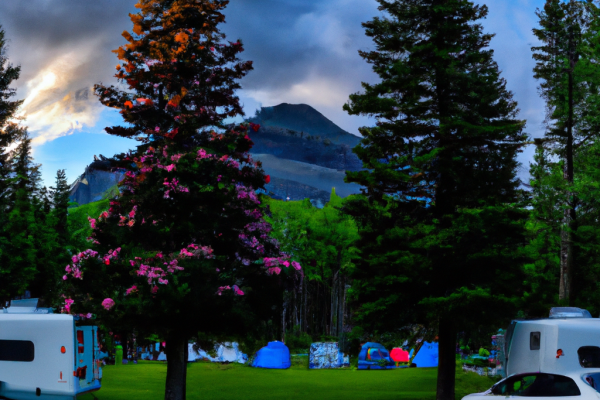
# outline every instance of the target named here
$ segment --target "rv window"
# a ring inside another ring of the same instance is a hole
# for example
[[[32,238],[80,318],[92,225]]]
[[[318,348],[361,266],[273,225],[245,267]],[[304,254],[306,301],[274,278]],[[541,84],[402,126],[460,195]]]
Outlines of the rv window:
[[[600,347],[592,346],[585,346],[578,349],[578,353],[580,365],[585,368],[600,368]]]
[[[26,362],[30,362],[34,360],[34,346],[33,342],[29,341],[15,340],[0,340],[0,361],[9,361]]]
[[[540,332],[531,332],[530,335],[530,350],[539,350],[540,348]]]
[[[510,396],[508,395],[527,397],[550,397],[577,396],[582,395],[575,382],[569,377],[559,375],[540,373],[532,373],[513,376],[498,383],[492,389],[492,394],[499,395]]]

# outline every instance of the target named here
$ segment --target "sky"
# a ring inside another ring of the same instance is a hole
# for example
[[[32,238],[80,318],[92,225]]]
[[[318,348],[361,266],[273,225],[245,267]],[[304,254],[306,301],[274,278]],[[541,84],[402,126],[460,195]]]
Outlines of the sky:
[[[33,155],[36,162],[41,164],[44,184],[52,187],[57,169],[65,169],[69,182],[74,181],[93,160],[94,155],[102,154],[108,157],[135,147],[136,141],[110,136],[103,131],[105,127],[120,124],[120,117],[117,111],[103,107],[89,90],[95,83],[118,84],[114,76],[117,59],[111,51],[126,43],[120,33],[133,27],[127,13],[135,13],[135,0],[37,0],[33,1],[0,0],[0,24],[5,31],[9,46],[6,54],[12,64],[21,66],[21,78],[14,84],[18,98],[25,101],[21,113],[33,139]],[[365,35],[361,23],[381,15],[376,0],[232,0],[225,12],[226,22],[222,27],[229,40],[242,39],[246,50],[241,58],[254,61],[254,70],[240,82],[243,88],[238,94],[247,114],[251,116],[260,106],[272,106],[282,103],[309,104],[348,132],[359,135],[358,128],[374,123],[366,117],[348,115],[341,109],[350,94],[361,91],[361,82],[375,83],[378,79],[369,66],[358,54],[358,50],[374,50],[374,44]],[[544,102],[539,97],[532,71],[534,65],[530,48],[538,43],[531,32],[537,24],[535,9],[543,6],[544,0],[474,0],[478,4],[487,4],[490,14],[482,23],[486,31],[497,35],[490,43],[502,73],[520,108],[520,119],[527,120],[526,132],[532,137],[540,137],[543,133]],[[519,156],[522,164],[518,175],[526,182],[534,148],[528,148]]]

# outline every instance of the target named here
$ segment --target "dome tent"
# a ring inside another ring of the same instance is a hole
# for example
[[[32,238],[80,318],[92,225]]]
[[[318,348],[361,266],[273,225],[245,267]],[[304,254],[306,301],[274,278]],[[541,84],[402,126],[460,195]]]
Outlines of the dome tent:
[[[262,348],[258,351],[252,364],[253,367],[275,369],[286,369],[291,366],[290,353],[286,345],[281,342],[275,341],[273,342],[269,342],[268,345]]]
[[[392,368],[392,361],[389,356],[388,352],[381,344],[372,342],[366,342],[362,347],[358,357],[358,369],[383,369]],[[380,366],[381,360],[384,360],[391,364],[386,367]]]
[[[416,367],[437,367],[439,355],[438,350],[438,343],[435,342],[431,343],[425,341],[412,361],[412,363],[416,364]]]

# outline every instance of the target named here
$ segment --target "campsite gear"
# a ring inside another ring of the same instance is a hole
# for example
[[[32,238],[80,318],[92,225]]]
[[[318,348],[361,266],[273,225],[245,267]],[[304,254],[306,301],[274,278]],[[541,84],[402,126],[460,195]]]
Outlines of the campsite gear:
[[[523,321],[513,321],[509,327],[506,334],[504,359],[499,361],[504,364],[507,375],[535,371],[561,374],[577,371],[581,374],[585,372],[592,373],[591,369],[600,368],[600,319],[591,317],[586,310],[570,307],[559,307],[551,310],[550,317],[546,319]]]
[[[123,361],[123,349],[121,345],[117,345],[116,347],[115,345],[115,365],[122,365]]]
[[[396,347],[391,350],[390,354],[390,358],[394,361],[397,367],[398,367],[400,362],[408,362],[410,361],[409,356],[409,352],[401,348],[397,347]]]
[[[362,347],[358,359],[358,369],[383,369],[392,368],[392,361],[387,350],[379,343],[367,342]],[[383,365],[388,363],[390,365]]]
[[[284,343],[277,341],[273,342],[269,342],[268,345],[260,349],[256,354],[256,356],[252,364],[253,367],[276,369],[286,369],[291,366],[290,351]]]
[[[102,371],[98,357],[100,349],[98,343],[97,326],[76,326],[74,316],[64,314],[51,314],[52,310],[18,306],[17,301],[11,301],[11,307],[0,310],[0,398],[6,397],[15,400],[74,400],[78,395],[98,390],[101,386]]]
[[[236,362],[244,364],[248,361],[248,356],[240,351],[238,342],[226,342],[219,345],[217,349],[217,356],[213,357],[203,350],[199,348],[195,351],[194,344],[190,343],[188,345],[188,362],[193,362],[197,360],[208,360],[212,362]]]
[[[340,351],[339,346],[337,342],[317,342],[311,344],[309,356],[309,369],[322,369],[346,367],[349,366],[349,357]]]
[[[438,343],[434,342],[432,343],[424,342],[418,352],[414,357],[412,361],[413,364],[416,364],[416,367],[422,368],[427,367],[437,367],[438,365],[439,354],[438,351]]]

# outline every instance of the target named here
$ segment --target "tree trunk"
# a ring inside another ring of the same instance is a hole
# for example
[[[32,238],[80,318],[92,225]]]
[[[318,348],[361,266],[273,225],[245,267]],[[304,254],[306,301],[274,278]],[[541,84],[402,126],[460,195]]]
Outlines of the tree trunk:
[[[574,297],[572,287],[574,248],[572,234],[576,217],[575,205],[576,201],[570,190],[574,180],[573,139],[574,111],[574,79],[573,74],[576,62],[573,47],[572,35],[569,39],[569,55],[570,69],[568,72],[568,109],[567,132],[567,138],[565,150],[565,157],[564,178],[567,182],[567,203],[568,207],[564,212],[563,225],[561,233],[561,239],[559,299],[564,301],[570,306]]]
[[[166,345],[167,367],[167,372],[165,394],[165,400],[186,400],[186,381],[187,369],[188,347],[188,340],[187,336],[180,332],[171,332],[167,337]]]
[[[437,389],[436,400],[455,400],[455,395],[456,351],[456,343],[457,331],[453,322],[449,319],[441,318],[439,325],[439,357],[438,366]]]

